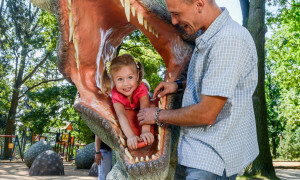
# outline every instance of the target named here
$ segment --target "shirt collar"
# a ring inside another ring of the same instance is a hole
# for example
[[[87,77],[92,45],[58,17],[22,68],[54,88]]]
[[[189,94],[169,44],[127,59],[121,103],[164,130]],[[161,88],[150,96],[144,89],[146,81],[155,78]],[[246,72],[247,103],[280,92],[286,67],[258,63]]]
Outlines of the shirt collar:
[[[214,34],[215,34],[223,27],[226,22],[230,17],[228,10],[224,7],[221,7],[222,12],[213,22],[204,33],[201,29],[196,33],[199,35],[196,39],[196,45],[200,43],[200,41],[204,41],[205,44]]]

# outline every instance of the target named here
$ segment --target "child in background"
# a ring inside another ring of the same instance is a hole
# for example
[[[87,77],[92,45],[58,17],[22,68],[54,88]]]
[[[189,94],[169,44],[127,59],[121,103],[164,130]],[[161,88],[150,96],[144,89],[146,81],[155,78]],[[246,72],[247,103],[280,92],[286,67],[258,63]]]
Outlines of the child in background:
[[[145,85],[142,81],[143,75],[144,74],[142,65],[139,61],[135,60],[132,56],[128,54],[123,55],[115,58],[110,63],[106,63],[106,68],[103,73],[101,77],[101,89],[104,94],[108,96],[111,93],[112,100],[114,108],[119,120],[121,128],[127,138],[127,145],[129,148],[134,150],[138,148],[138,142],[141,141],[148,145],[152,144],[154,140],[154,136],[151,132],[151,126],[147,125],[139,126],[137,119],[132,120],[127,118],[125,109],[139,109],[145,108],[150,106],[148,91]],[[111,91],[111,85],[113,83],[113,88]]]

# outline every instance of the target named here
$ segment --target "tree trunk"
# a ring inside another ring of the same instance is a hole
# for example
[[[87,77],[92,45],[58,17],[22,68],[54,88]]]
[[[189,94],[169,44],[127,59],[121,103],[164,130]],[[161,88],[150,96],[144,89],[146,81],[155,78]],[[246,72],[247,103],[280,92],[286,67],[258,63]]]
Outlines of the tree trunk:
[[[265,94],[265,70],[264,72],[265,64],[265,48],[264,50],[265,43],[265,39],[266,27],[264,22],[265,18],[265,0],[251,0],[250,3],[249,16],[248,20],[247,27],[253,38],[257,49],[258,57],[258,84],[253,96],[253,104],[254,106],[258,137],[259,151],[259,155],[248,170],[248,173],[253,174],[258,174],[260,171],[263,176],[270,177],[274,177],[275,175],[274,166],[273,168],[272,160],[269,143],[267,121],[267,114]]]
[[[27,53],[26,49],[25,52],[23,49],[22,55],[22,59],[20,63],[20,68],[17,74],[17,77],[15,78],[14,87],[11,103],[11,104],[7,120],[5,134],[8,135],[13,135],[14,133],[14,126],[17,110],[19,99],[19,91],[22,84],[23,75],[25,67],[25,56]],[[10,155],[10,152],[8,148],[9,138],[7,138],[5,139],[4,150],[4,159],[8,159]]]
[[[7,120],[5,134],[8,135],[13,135],[14,131],[13,133],[14,128],[15,118],[16,113],[18,104],[18,97],[19,93],[18,89],[14,89],[13,94],[12,101],[11,99],[11,104],[8,117]],[[5,138],[4,151],[4,159],[8,159],[10,155],[10,152],[8,148],[9,138]]]
[[[249,16],[249,0],[240,0],[240,4],[243,18],[243,26],[246,27],[247,27],[247,23]]]

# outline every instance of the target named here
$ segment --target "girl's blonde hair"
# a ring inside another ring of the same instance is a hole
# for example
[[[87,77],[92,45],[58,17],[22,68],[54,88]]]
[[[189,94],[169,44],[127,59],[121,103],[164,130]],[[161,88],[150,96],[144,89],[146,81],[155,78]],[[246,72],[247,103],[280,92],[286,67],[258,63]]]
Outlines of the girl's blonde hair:
[[[128,54],[123,54],[123,55],[116,57],[110,62],[112,63],[106,63],[109,65],[105,65],[105,68],[101,76],[100,84],[102,93],[107,96],[111,93],[111,87],[112,79],[111,79],[114,73],[121,69],[122,67],[126,66],[130,66],[135,67],[139,76],[138,83],[139,84],[140,84],[143,78],[144,74],[144,70],[142,65],[140,61],[134,59],[133,56],[132,56]]]

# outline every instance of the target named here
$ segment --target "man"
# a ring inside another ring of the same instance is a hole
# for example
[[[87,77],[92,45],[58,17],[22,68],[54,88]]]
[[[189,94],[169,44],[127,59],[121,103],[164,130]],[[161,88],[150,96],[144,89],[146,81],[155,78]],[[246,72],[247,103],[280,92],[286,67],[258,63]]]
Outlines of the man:
[[[248,31],[237,23],[232,20],[228,12],[225,8],[219,8],[216,4],[214,0],[165,0],[167,8],[171,15],[173,25],[180,26],[190,35],[198,32],[198,36],[195,41],[196,45],[193,54],[191,58],[186,82],[161,82],[154,91],[153,97],[161,97],[185,88],[181,109],[173,110],[160,110],[156,108],[148,108],[140,110],[138,117],[141,125],[167,123],[181,126],[180,137],[178,145],[178,163],[175,175],[175,179],[235,179],[238,173],[255,159],[258,154],[258,149],[255,120],[252,100],[252,96],[257,84],[257,58],[256,49],[252,38]]]

